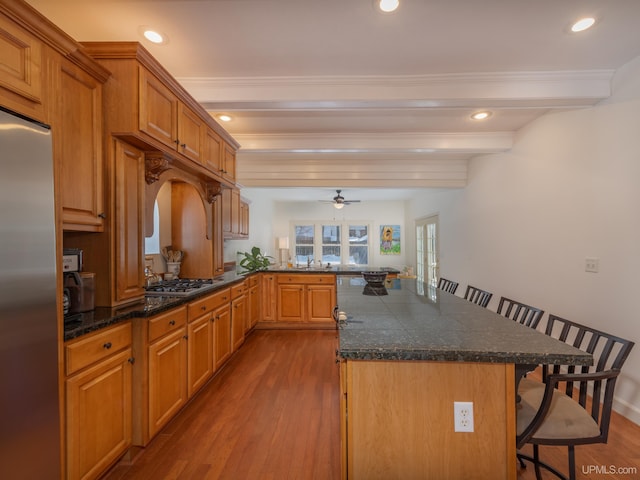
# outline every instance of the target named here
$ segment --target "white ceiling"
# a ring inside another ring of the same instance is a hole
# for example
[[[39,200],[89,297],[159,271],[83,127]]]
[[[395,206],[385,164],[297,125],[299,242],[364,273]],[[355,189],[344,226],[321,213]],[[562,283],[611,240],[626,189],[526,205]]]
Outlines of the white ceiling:
[[[238,158],[238,180],[246,187],[324,187],[316,193],[324,197],[335,188],[375,188],[378,199],[386,187],[399,199],[404,188],[465,186],[467,159],[480,154],[510,150],[516,131],[547,111],[590,107],[610,94],[610,80],[616,69],[640,54],[640,0],[400,0],[400,8],[390,15],[377,12],[373,0],[26,0],[78,41],[139,41],[213,114],[230,113],[235,119],[223,125],[242,145]],[[140,36],[141,26],[152,26],[169,36],[167,45],[152,45]],[[570,23],[585,15],[597,17],[596,26],[581,34],[569,33]],[[470,113],[482,109],[492,110],[493,116],[483,123],[470,120]],[[297,188],[282,190],[293,194]]]

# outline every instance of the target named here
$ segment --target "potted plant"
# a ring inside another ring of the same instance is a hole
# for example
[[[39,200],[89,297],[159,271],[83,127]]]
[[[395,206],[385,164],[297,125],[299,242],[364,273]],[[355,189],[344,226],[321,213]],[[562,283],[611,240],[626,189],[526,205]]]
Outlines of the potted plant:
[[[252,272],[262,270],[266,270],[271,264],[271,260],[273,257],[264,255],[261,251],[259,247],[254,246],[251,250],[251,252],[238,252],[238,254],[243,256],[239,263],[240,267],[244,268],[246,272]]]

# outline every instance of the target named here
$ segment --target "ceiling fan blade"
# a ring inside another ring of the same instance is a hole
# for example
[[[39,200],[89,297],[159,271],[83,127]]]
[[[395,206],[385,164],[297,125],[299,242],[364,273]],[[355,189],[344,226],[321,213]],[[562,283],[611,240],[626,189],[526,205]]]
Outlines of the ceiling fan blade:
[[[362,201],[358,200],[346,200],[343,202],[341,202],[347,205],[353,203],[359,203]]]

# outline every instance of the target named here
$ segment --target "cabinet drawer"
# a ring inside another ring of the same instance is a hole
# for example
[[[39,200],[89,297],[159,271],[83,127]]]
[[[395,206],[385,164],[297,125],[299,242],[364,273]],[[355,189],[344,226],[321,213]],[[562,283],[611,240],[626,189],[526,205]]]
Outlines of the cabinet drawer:
[[[151,342],[163,336],[168,333],[177,329],[185,325],[187,320],[187,307],[181,307],[150,319],[148,320],[148,341]]]
[[[70,375],[123,349],[130,346],[132,341],[131,326],[130,322],[129,322],[94,333],[65,345],[66,374]]]
[[[231,286],[231,298],[234,299],[244,294],[247,290],[246,281]]]
[[[331,285],[335,283],[335,276],[331,275],[303,274],[280,274],[277,276],[279,284],[324,284]]]
[[[225,303],[229,303],[231,298],[230,288],[225,289],[203,298],[190,303],[188,306],[188,316],[190,322],[203,315],[216,309]]]
[[[255,275],[253,275],[247,279],[249,287],[253,287],[258,285],[260,277],[259,276],[254,274]]]

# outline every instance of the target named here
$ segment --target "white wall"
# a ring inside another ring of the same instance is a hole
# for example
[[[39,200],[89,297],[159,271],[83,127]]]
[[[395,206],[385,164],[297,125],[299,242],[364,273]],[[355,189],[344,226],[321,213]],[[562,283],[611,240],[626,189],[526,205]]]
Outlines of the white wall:
[[[243,196],[251,200],[250,211],[250,240],[225,242],[225,261],[235,260],[235,250],[249,250],[253,245],[257,245],[278,261],[279,255],[276,245],[276,238],[289,235],[292,239],[291,224],[296,221],[359,222],[371,225],[373,229],[370,252],[370,264],[374,266],[387,266],[402,268],[406,263],[406,235],[413,235],[413,226],[408,233],[404,225],[405,214],[405,202],[399,201],[378,202],[370,201],[347,206],[337,211],[332,205],[315,202],[273,202],[262,196],[259,189],[246,188],[242,190]],[[379,250],[379,227],[386,224],[401,225],[401,255],[380,255]]]
[[[614,93],[610,99],[592,108],[543,116],[519,133],[510,153],[477,157],[470,162],[468,186],[464,189],[433,193],[428,191],[411,201],[407,210],[407,222],[437,212],[440,219],[441,275],[459,281],[463,290],[470,283],[494,292],[493,309],[501,295],[512,297],[558,315],[634,341],[640,341],[640,312],[636,298],[640,265],[640,121],[640,56],[618,72],[613,83]],[[636,346],[624,367],[617,389],[617,410],[640,424],[640,346]],[[585,273],[585,257],[599,257],[599,273]]]

